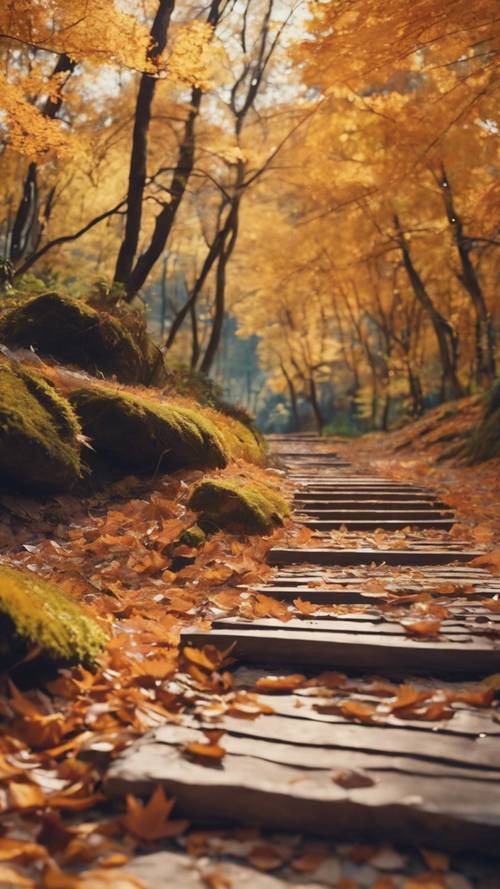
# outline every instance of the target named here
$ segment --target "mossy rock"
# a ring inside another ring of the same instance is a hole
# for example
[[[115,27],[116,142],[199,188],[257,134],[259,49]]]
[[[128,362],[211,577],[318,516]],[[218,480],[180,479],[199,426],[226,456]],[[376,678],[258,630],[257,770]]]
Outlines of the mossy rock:
[[[232,528],[249,533],[268,533],[276,526],[282,524],[283,520],[289,513],[289,507],[285,500],[275,491],[263,484],[237,480],[215,479],[205,479],[195,487],[188,502],[188,507],[200,515],[199,523],[205,528]]]
[[[63,489],[80,479],[80,446],[78,440],[80,429],[77,419],[68,401],[58,395],[46,381],[16,363],[0,364],[0,476],[10,485],[27,489],[46,491]]]
[[[196,410],[182,406],[169,404],[96,386],[75,390],[70,397],[71,403],[80,419],[85,435],[89,437],[96,451],[107,456],[127,469],[142,472],[164,471],[190,466],[214,468],[227,465],[228,455],[222,437],[214,423]]]
[[[224,438],[227,444],[230,453],[233,459],[241,459],[257,465],[264,465],[266,461],[266,445],[263,437],[257,429],[251,425],[248,426],[240,421],[228,416],[223,416],[222,421]]]
[[[190,547],[200,547],[206,540],[206,534],[200,526],[195,524],[188,528],[180,535],[178,543]]]
[[[484,413],[481,422],[475,426],[469,439],[465,446],[465,456],[470,464],[500,457],[500,380],[492,388],[486,396]]]
[[[144,359],[139,348],[131,335],[119,321],[109,315],[98,312],[80,300],[72,299],[54,292],[47,292],[28,300],[6,314],[0,322],[0,340],[9,345],[35,348],[37,352],[77,366],[93,374],[100,373],[106,376],[115,376],[120,382],[129,383],[141,382],[145,372]]]
[[[106,636],[95,621],[73,600],[61,589],[28,571],[22,571],[4,565],[0,567],[0,662],[10,663],[35,648],[40,648],[41,655],[56,663],[93,665],[106,644]]]

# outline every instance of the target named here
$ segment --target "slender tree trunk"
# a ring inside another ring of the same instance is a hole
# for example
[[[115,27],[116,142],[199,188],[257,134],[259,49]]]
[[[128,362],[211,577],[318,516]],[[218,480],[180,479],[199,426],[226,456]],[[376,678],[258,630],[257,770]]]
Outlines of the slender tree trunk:
[[[161,307],[160,330],[161,341],[163,341],[166,322],[167,300],[167,259],[165,256],[163,263],[161,281]]]
[[[216,277],[215,312],[208,344],[199,369],[203,373],[208,374],[211,368],[219,346],[222,333],[225,314],[225,303],[226,269],[235,246],[238,234],[238,224],[240,197],[238,192],[231,207],[231,227],[229,231],[228,238],[220,253],[217,266]]]
[[[157,81],[152,74],[142,73],[136,102],[127,196],[127,212],[124,237],[119,250],[115,272],[115,281],[127,285],[132,269],[139,242],[142,214],[144,190],[146,185],[148,140],[153,100]],[[151,30],[152,47],[148,56],[153,63],[161,56],[167,44],[169,27],[176,0],[159,0],[158,6]]]
[[[129,210],[127,221],[128,235],[126,230],[125,237],[120,249],[115,276],[115,280],[122,282],[125,286],[127,300],[131,302],[143,285],[164,249],[174,224],[177,212],[186,192],[195,161],[195,126],[200,110],[202,99],[202,90],[194,86],[191,92],[190,108],[184,127],[183,135],[178,151],[176,164],[169,187],[170,202],[165,205],[156,218],[152,235],[148,247],[135,261],[139,241],[146,175],[147,155],[147,137],[151,116],[151,107],[154,91],[150,94],[149,78],[146,74],[143,79],[146,92],[146,116],[142,115],[138,125],[138,166],[136,170],[132,151],[130,171],[130,183],[132,187],[132,206]],[[215,29],[220,19],[222,0],[212,0],[206,22]],[[176,0],[161,0],[158,16],[162,7],[165,7],[166,31]]]
[[[195,152],[195,123],[199,113],[202,96],[201,90],[197,87],[192,90],[190,109],[185,125],[183,138],[179,150],[177,162],[169,189],[171,199],[169,203],[165,205],[156,218],[152,236],[147,249],[139,256],[135,265],[125,281],[127,298],[130,302],[144,284],[150,272],[165,248],[169,236],[174,223],[177,212],[186,191],[190,176],[194,166]]]
[[[172,346],[179,331],[186,317],[196,305],[196,303],[208,276],[219,255],[224,243],[225,237],[229,230],[229,215],[225,224],[217,233],[208,251],[199,275],[192,289],[190,296],[174,318],[165,345],[167,350]]]
[[[414,264],[397,214],[394,214],[394,224],[405,270],[416,298],[425,310],[432,324],[436,338],[442,367],[442,393],[444,397],[458,398],[464,393],[457,376],[457,359],[458,355],[457,342],[452,328],[448,321],[438,310],[434,304]]]
[[[190,310],[192,343],[191,358],[191,369],[196,369],[200,356],[200,346],[198,328],[198,321],[196,313],[196,305],[192,303]]]
[[[9,259],[16,266],[29,250],[34,251],[37,245],[37,232],[39,204],[38,165],[34,162],[30,162],[23,185],[22,196],[15,215],[12,230]],[[46,99],[42,112],[43,116],[53,121],[59,112],[62,105],[61,87],[58,92],[55,97],[50,96]],[[76,62],[65,54],[61,54],[52,72],[51,79],[59,75],[66,74],[70,77],[76,66]]]
[[[291,376],[287,371],[285,366],[281,360],[280,365],[284,378],[285,378],[289,394],[292,420],[290,431],[294,432],[299,430],[300,426],[297,395],[293,380]]]
[[[314,416],[318,434],[321,435],[324,423],[324,420],[319,402],[316,383],[312,372],[309,381],[309,389],[310,401]]]
[[[493,322],[475,269],[470,256],[470,240],[464,235],[463,222],[455,207],[453,193],[446,171],[443,165],[440,184],[443,200],[448,221],[453,231],[454,242],[461,264],[461,273],[457,276],[470,297],[476,314],[476,374],[478,385],[491,385],[496,377],[495,354],[495,335]]]

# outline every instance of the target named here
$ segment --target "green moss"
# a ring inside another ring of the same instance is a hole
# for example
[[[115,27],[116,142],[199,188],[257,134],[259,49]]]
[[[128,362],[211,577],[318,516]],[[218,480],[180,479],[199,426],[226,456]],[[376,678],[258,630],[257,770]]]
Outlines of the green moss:
[[[7,344],[33,348],[42,354],[49,355],[60,361],[76,365],[94,374],[101,373],[107,376],[115,376],[119,381],[129,383],[141,382],[144,374],[144,361],[139,348],[131,335],[118,320],[104,313],[99,313],[82,301],[63,296],[55,292],[46,292],[21,304],[5,315],[0,323],[0,339]]]
[[[206,535],[202,528],[199,525],[195,524],[194,525],[185,530],[181,535],[178,542],[181,544],[191,547],[197,547],[202,545],[206,539]]]
[[[93,664],[106,644],[106,636],[97,624],[80,606],[55,585],[44,580],[29,572],[22,571],[3,565],[0,569],[0,622],[2,630],[0,642],[0,654],[4,660],[11,654],[15,657],[24,651],[29,651],[33,648],[40,648],[44,655],[57,662]]]
[[[233,418],[224,415],[221,421],[222,433],[226,442],[229,451],[233,459],[242,459],[248,462],[258,465],[264,465],[266,458],[266,450],[265,443],[263,438],[255,427],[245,425],[241,422]]]
[[[285,500],[272,489],[262,484],[237,480],[215,479],[206,479],[195,487],[188,502],[189,507],[200,514],[200,524],[220,528],[233,527],[251,533],[267,533],[275,526],[281,524],[285,516],[289,515],[289,508]]]
[[[80,477],[80,462],[78,436],[80,429],[77,419],[69,403],[55,392],[51,386],[35,374],[16,364],[2,364],[0,370],[0,475],[6,480],[24,488],[34,488],[42,490],[55,490],[64,488],[75,482]]]
[[[464,448],[465,455],[469,463],[475,463],[500,457],[500,380],[492,388],[486,396],[484,413],[481,422],[474,428],[470,437]]]
[[[91,387],[77,390],[70,395],[70,400],[80,418],[85,434],[89,436],[95,449],[130,469],[146,472],[191,466],[208,467],[222,467],[226,465],[228,456],[222,437],[214,423],[201,413],[193,409],[165,403],[99,387]]]

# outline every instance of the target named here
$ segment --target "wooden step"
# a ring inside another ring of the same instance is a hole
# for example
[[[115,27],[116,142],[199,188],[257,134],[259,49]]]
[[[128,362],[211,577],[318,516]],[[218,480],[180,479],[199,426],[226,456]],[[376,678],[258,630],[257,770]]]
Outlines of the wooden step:
[[[454,523],[454,519],[416,519],[412,520],[392,519],[387,518],[358,520],[349,518],[341,520],[334,520],[310,519],[306,520],[300,519],[300,524],[313,530],[323,531],[332,530],[337,530],[344,527],[348,530],[357,531],[373,531],[379,529],[388,531],[401,530],[407,527],[414,529],[433,529],[450,530]]]
[[[496,642],[471,633],[445,633],[441,639],[417,640],[409,637],[401,627],[399,632],[382,635],[376,628],[369,632],[361,625],[357,632],[311,625],[295,627],[276,621],[265,628],[258,622],[250,622],[246,625],[234,619],[220,627],[216,623],[210,632],[195,630],[182,632],[182,642],[199,648],[210,644],[222,650],[234,646],[230,654],[240,662],[259,664],[265,663],[324,669],[366,671],[401,677],[410,674],[478,677],[500,671],[500,651]]]
[[[176,798],[176,815],[202,825],[255,825],[272,830],[369,842],[389,841],[413,847],[420,846],[477,854],[500,855],[500,762],[499,727],[490,714],[463,709],[446,722],[407,720],[389,716],[379,724],[362,725],[334,713],[319,712],[316,704],[329,699],[304,696],[300,690],[273,696],[259,693],[259,699],[273,711],[250,720],[223,713],[225,697],[220,696],[222,715],[209,719],[188,713],[179,716],[179,725],[168,724],[150,732],[116,757],[105,778],[104,791],[109,798],[123,798],[128,794],[149,798],[158,785],[164,786],[167,796]],[[184,752],[187,743],[206,743],[204,728],[223,731],[219,742],[227,751],[221,763],[214,766],[191,760]],[[271,674],[269,670],[244,670],[247,685]]]
[[[372,564],[405,565],[441,565],[456,562],[469,562],[481,554],[476,551],[457,551],[445,548],[400,549],[396,550],[384,549],[353,549],[339,550],[322,547],[294,548],[274,547],[269,550],[268,559],[269,564],[277,566],[304,563],[320,565],[368,565]]]
[[[405,520],[407,524],[412,524],[414,519],[418,521],[436,519],[443,519],[454,520],[454,513],[449,510],[428,508],[414,509],[404,509],[390,508],[386,509],[376,508],[370,508],[365,504],[362,509],[358,505],[349,509],[322,506],[308,507],[301,504],[297,509],[293,517],[298,522],[306,521],[311,518],[325,520],[348,521],[358,521],[366,519],[375,520],[379,519],[388,520]]]

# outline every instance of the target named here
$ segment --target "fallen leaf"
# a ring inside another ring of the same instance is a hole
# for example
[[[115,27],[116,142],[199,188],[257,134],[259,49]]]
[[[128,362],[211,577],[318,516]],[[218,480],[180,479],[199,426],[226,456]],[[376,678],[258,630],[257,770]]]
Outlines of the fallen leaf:
[[[432,872],[447,872],[449,869],[449,856],[442,852],[430,850],[421,847],[420,851],[425,863]]]
[[[401,709],[411,707],[421,702],[430,696],[431,692],[427,691],[421,691],[409,684],[404,684],[399,687],[396,699],[393,703],[387,703],[392,712],[396,712]]]
[[[434,637],[439,635],[441,624],[441,620],[421,620],[423,621],[409,622],[400,621],[406,633],[412,636],[419,637]]]
[[[34,881],[28,877],[22,874],[19,870],[4,864],[0,864],[0,886],[6,889],[34,889],[35,885]]]
[[[6,837],[0,837],[0,862],[13,861],[22,864],[43,859],[47,857],[47,852],[45,848],[39,844]]]
[[[186,754],[198,760],[209,760],[211,764],[219,762],[223,759],[226,753],[226,749],[217,744],[204,743],[198,742],[192,742],[185,745],[183,749]]]
[[[492,573],[500,574],[500,549],[484,554],[482,554],[468,562],[469,566],[489,568]]]
[[[284,860],[282,855],[276,850],[270,846],[265,845],[261,845],[253,848],[248,858],[248,861],[259,870],[265,872],[274,870],[278,868],[282,865]]]
[[[331,774],[331,779],[333,782],[346,789],[352,789],[369,787],[374,786],[375,782],[369,775],[355,770],[342,770]]]
[[[298,858],[292,860],[291,865],[294,870],[300,873],[304,873],[309,874],[314,873],[327,857],[327,853],[313,852],[306,852]]]
[[[151,841],[157,839],[178,836],[187,829],[189,822],[185,820],[170,821],[170,815],[175,804],[175,799],[168,800],[162,787],[158,786],[147,803],[143,803],[131,795],[127,795],[127,813],[121,821],[129,833],[142,839]]]
[[[277,676],[259,677],[255,684],[255,688],[272,692],[291,691],[302,686],[306,682],[306,677],[301,674],[290,674],[286,676]]]
[[[44,793],[37,785],[12,781],[9,785],[8,791],[10,806],[15,809],[26,810],[36,809],[46,805],[46,798]]]
[[[353,718],[363,722],[371,722],[376,709],[372,704],[367,704],[354,700],[348,700],[340,703],[340,712],[347,718]]]

